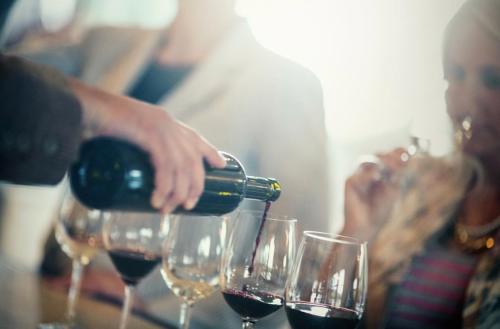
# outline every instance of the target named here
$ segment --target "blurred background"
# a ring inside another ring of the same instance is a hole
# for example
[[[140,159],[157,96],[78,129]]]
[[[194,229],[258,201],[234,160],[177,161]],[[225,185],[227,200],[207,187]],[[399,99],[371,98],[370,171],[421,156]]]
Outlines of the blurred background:
[[[315,73],[322,83],[326,115],[325,124],[329,134],[331,165],[331,217],[324,225],[329,231],[337,231],[342,225],[343,180],[354,169],[358,156],[409,144],[411,135],[431,140],[430,152],[437,155],[444,154],[451,149],[450,128],[447,124],[443,95],[444,84],[441,67],[441,41],[445,25],[463,0],[413,0],[409,1],[389,0],[362,1],[316,0],[238,0],[238,12],[247,19],[258,41],[267,48],[308,68]],[[61,41],[77,41],[88,28],[104,25],[162,28],[169,25],[176,13],[177,4],[176,0],[19,0],[10,16],[0,42],[6,48],[29,51]],[[38,263],[44,239],[48,232],[58,200],[59,190],[55,188],[26,188],[2,184],[3,198],[1,236],[1,248],[7,255],[28,267],[34,268]],[[22,211],[24,217],[29,216],[32,230],[23,233],[22,227],[26,222],[17,219]]]

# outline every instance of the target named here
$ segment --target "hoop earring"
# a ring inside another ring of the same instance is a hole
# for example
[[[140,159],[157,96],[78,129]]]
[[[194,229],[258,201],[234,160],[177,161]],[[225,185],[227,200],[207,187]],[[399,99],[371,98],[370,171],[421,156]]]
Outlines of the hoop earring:
[[[473,135],[473,125],[472,118],[470,115],[466,115],[461,122],[455,124],[455,132],[454,134],[456,145],[460,147],[463,145],[464,139],[467,140],[471,140],[471,139]]]

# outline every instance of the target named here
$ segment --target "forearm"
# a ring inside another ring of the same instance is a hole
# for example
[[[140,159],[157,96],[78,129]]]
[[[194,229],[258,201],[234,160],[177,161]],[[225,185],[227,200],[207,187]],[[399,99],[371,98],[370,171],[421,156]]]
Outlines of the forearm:
[[[144,132],[147,127],[138,127],[142,122],[159,115],[158,122],[173,122],[174,120],[164,111],[154,106],[134,99],[126,96],[113,94],[93,86],[84,83],[74,78],[68,78],[69,86],[74,94],[79,100],[82,107],[82,122],[84,129],[84,134],[86,138],[102,135],[109,135],[128,140],[137,143],[147,142],[148,141],[138,140],[137,136]]]
[[[105,115],[107,111],[110,112],[114,109],[111,105],[106,110],[106,103],[109,103],[109,95],[106,93],[92,86],[86,84],[74,78],[68,78],[68,84],[74,94],[80,101],[82,112],[82,123],[84,127],[84,132],[86,136],[92,136],[97,134],[102,129],[98,117]],[[109,113],[109,117],[113,114]]]

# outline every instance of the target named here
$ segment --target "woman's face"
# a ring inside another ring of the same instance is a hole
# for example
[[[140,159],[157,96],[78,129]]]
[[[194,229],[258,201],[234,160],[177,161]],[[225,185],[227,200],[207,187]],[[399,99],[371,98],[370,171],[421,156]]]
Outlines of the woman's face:
[[[468,23],[453,27],[449,41],[445,50],[444,65],[445,78],[448,82],[448,87],[446,93],[447,111],[456,127],[467,127],[468,123],[463,121],[470,121],[470,136],[467,132],[462,139],[461,148],[465,153],[481,158],[496,157],[500,157],[500,41],[496,39],[475,22]]]

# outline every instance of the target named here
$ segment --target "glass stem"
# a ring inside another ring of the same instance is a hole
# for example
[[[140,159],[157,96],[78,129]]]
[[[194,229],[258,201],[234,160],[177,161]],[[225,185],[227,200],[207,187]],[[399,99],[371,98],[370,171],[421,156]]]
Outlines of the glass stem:
[[[180,314],[180,328],[183,329],[188,329],[189,327],[191,316],[192,307],[193,305],[192,304],[187,302],[183,302],[181,305]]]
[[[246,320],[243,320],[242,325],[242,329],[253,329],[255,325],[255,322],[250,321]]]
[[[126,285],[125,288],[125,298],[122,310],[119,329],[125,329],[126,327],[128,318],[133,302],[135,290],[135,286],[130,285]]]
[[[76,305],[79,296],[84,266],[79,260],[73,260],[72,265],[72,271],[70,287],[68,294],[68,298],[66,314],[66,319],[69,324],[73,324],[75,317],[76,311],[75,313]]]

